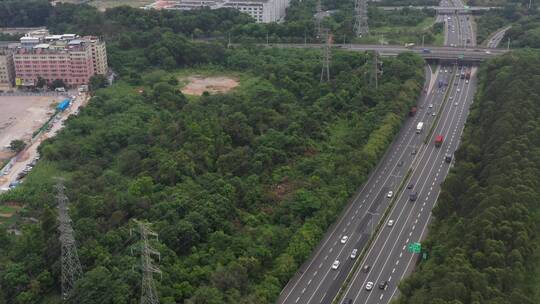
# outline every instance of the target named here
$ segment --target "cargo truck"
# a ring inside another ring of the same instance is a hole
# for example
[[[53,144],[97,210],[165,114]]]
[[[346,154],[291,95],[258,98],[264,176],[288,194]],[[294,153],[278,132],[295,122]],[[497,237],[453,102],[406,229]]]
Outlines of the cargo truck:
[[[440,147],[442,145],[443,141],[443,137],[442,135],[438,135],[437,137],[436,135],[435,142],[435,147]]]
[[[465,79],[469,80],[471,75],[471,71],[469,70],[467,70],[465,74]]]
[[[422,129],[423,131],[423,127],[424,123],[423,122],[419,122],[417,125],[416,129],[416,133],[421,133]]]
[[[58,111],[62,111],[66,110],[69,106],[70,104],[70,100],[68,99],[63,100],[59,105],[58,103],[57,109]]]

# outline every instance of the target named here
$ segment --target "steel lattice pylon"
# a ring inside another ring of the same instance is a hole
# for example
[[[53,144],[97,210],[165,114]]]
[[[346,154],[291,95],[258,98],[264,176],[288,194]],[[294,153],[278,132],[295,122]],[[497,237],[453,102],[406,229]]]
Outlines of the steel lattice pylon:
[[[367,0],[355,0],[355,22],[353,28],[353,30],[356,36],[359,37],[369,34],[368,19],[367,12],[368,8],[367,4]]]
[[[141,254],[142,278],[141,293],[140,304],[160,304],[152,274],[157,273],[161,275],[161,271],[157,267],[153,265],[152,256],[154,255],[160,258],[160,253],[152,248],[149,243],[149,237],[158,237],[158,234],[150,230],[147,223],[139,222],[141,221],[134,220],[138,227],[138,233],[140,234],[141,242]]]
[[[324,53],[322,59],[322,67],[320,81],[322,82],[331,80],[330,79],[330,73],[331,53],[331,49],[333,41],[333,37],[327,28],[321,30],[321,33],[323,38],[325,42],[324,50],[323,51]]]
[[[61,281],[62,297],[64,300],[68,298],[77,280],[82,277],[82,268],[78,257],[73,230],[71,224],[71,219],[68,212],[68,199],[65,193],[65,188],[61,181],[56,185],[58,206],[58,216],[61,247]]]

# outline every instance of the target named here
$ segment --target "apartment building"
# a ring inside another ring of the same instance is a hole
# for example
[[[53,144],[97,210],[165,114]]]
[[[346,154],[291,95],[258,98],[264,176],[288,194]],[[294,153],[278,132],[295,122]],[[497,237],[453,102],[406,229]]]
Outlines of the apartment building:
[[[13,48],[7,43],[3,44],[0,44],[0,90],[5,90],[11,88],[15,83],[15,73],[13,61]]]
[[[15,83],[19,86],[35,86],[40,78],[44,79],[48,84],[57,79],[61,79],[67,86],[76,86],[88,84],[89,80],[93,75],[100,74],[106,75],[108,69],[105,43],[96,37],[80,37],[75,34],[49,35],[46,33],[31,33],[20,39],[20,44],[15,50],[13,56],[13,60],[15,71]]]

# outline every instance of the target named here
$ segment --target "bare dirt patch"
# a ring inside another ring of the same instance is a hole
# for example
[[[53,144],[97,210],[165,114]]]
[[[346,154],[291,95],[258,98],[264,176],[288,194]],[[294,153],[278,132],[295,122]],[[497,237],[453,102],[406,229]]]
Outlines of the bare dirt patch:
[[[60,97],[44,96],[0,96],[0,150],[4,152],[0,156],[7,156],[4,148],[9,145],[12,140],[21,139],[26,141],[30,140],[33,132],[46,122],[52,113],[51,104],[61,99]]]
[[[181,79],[181,81],[186,81],[189,83],[181,89],[183,94],[193,95],[200,96],[206,91],[211,94],[228,92],[239,85],[239,80],[230,77],[220,76],[211,77],[193,76],[185,78]]]

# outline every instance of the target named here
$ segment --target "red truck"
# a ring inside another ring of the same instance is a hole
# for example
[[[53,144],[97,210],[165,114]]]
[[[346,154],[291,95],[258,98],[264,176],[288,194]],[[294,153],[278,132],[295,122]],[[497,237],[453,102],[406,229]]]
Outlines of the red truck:
[[[465,74],[465,79],[469,80],[471,75],[471,71],[469,70],[467,70]]]
[[[417,108],[416,107],[412,107],[409,112],[409,116],[411,116],[411,117],[415,115],[417,111]]]
[[[436,136],[435,142],[435,146],[438,147],[440,147],[442,145],[444,137],[441,135],[437,135],[439,136]]]

